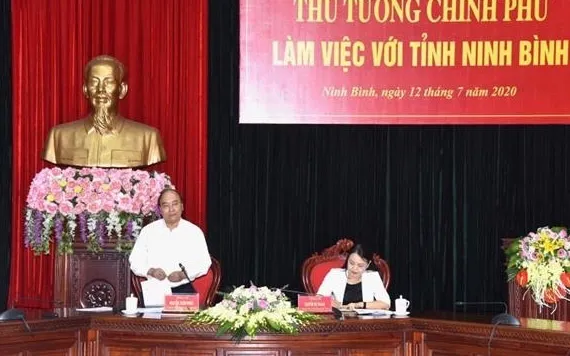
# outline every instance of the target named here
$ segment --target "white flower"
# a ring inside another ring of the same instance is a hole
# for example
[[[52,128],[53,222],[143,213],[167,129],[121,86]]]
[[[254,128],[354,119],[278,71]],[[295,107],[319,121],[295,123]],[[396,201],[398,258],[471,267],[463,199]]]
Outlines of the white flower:
[[[278,290],[272,290],[267,287],[252,287],[239,286],[230,293],[226,295],[224,300],[212,307],[198,313],[192,318],[193,322],[204,323],[216,323],[224,326],[224,330],[230,330],[237,338],[246,335],[252,336],[262,329],[291,333],[296,331],[298,326],[310,321],[317,320],[317,316],[299,311],[292,307],[286,296]]]

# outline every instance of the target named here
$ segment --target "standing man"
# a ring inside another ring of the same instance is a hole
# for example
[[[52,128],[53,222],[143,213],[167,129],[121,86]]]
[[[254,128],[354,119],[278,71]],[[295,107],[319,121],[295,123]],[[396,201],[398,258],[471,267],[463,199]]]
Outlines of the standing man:
[[[173,189],[164,189],[159,196],[159,205],[163,218],[149,224],[142,229],[136,241],[129,258],[132,272],[139,276],[155,278],[159,280],[169,279],[173,293],[195,293],[191,282],[196,278],[206,274],[211,264],[210,256],[203,233],[199,227],[181,218],[183,210],[183,202],[178,192]],[[181,269],[180,264],[184,267],[190,280],[188,280]]]

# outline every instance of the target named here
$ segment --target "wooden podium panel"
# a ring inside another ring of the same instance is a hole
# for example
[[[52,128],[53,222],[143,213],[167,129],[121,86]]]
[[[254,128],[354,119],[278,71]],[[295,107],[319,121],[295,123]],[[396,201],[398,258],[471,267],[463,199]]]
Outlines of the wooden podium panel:
[[[527,318],[544,319],[566,321],[570,321],[569,314],[568,301],[560,300],[555,307],[540,307],[532,298],[531,291],[521,287],[513,280],[508,283],[509,303],[509,312],[518,318]]]
[[[160,319],[140,316],[132,317],[109,313],[82,313],[69,310],[70,316],[61,310],[60,318],[48,320],[28,320],[30,331],[26,330],[21,320],[0,323],[0,355],[74,355],[78,356],[177,355],[208,355],[259,356],[263,355],[290,356],[307,355],[368,356],[472,356],[477,355],[516,356],[567,356],[570,349],[570,322],[532,319],[522,319],[520,327],[491,324],[488,319],[463,314],[437,313],[402,319],[389,318],[371,319],[349,318],[341,321],[326,317],[320,322],[303,326],[297,334],[290,335],[262,332],[255,337],[236,342],[228,335],[217,335],[215,325],[191,325],[181,317],[164,316]]]
[[[115,250],[113,246],[105,246],[102,252],[96,254],[88,251],[85,245],[77,243],[74,247],[74,253],[69,255],[60,255],[56,256],[54,295],[54,306],[68,308],[110,306],[119,308],[123,306],[125,299],[130,293],[130,272],[127,254]]]

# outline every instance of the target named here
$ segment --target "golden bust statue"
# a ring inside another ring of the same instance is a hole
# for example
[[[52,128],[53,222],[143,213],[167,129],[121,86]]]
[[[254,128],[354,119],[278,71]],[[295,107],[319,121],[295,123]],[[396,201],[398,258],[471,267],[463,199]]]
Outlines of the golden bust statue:
[[[85,66],[83,92],[88,100],[91,110],[90,115],[85,118],[68,123],[55,126],[49,133],[43,152],[43,159],[56,164],[85,167],[112,167],[119,168],[148,166],[165,160],[166,156],[158,130],[147,125],[121,117],[118,113],[118,102],[127,95],[128,86],[124,80],[125,70],[123,64],[113,57],[105,55],[94,58]]]

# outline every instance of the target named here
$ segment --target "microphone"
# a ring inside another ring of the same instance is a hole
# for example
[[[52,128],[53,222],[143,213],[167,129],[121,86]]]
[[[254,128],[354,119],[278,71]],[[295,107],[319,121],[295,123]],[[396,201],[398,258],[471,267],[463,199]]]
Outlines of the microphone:
[[[520,322],[517,318],[512,315],[508,313],[508,305],[504,302],[475,302],[457,301],[454,303],[456,306],[479,305],[500,305],[504,306],[504,312],[494,316],[491,321],[492,324],[500,324],[514,326],[520,326]]]
[[[312,296],[317,295],[313,293],[309,293],[301,291],[289,289],[279,288],[280,291],[285,292],[291,293],[299,295],[307,295]]]
[[[181,264],[183,263],[179,263],[179,268],[180,266],[181,270],[185,276],[189,281],[191,281],[187,273],[185,267]]]
[[[65,314],[65,310],[61,310],[65,308],[64,302],[60,300],[56,300],[45,298],[21,296],[17,295],[15,299],[11,304],[11,308],[23,308],[27,310],[35,310],[32,313],[28,312],[28,317],[35,319],[40,317],[39,311],[41,311],[41,319],[51,319],[58,318],[61,314]],[[54,308],[51,310],[43,310],[45,305],[49,305],[49,308]]]
[[[336,320],[343,320],[345,319],[344,315],[341,310],[335,307],[332,307],[333,314]]]
[[[8,309],[0,314],[0,321],[20,320],[24,323],[25,327],[28,332],[32,332],[28,324],[25,319],[24,314],[21,310],[17,309]]]

